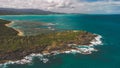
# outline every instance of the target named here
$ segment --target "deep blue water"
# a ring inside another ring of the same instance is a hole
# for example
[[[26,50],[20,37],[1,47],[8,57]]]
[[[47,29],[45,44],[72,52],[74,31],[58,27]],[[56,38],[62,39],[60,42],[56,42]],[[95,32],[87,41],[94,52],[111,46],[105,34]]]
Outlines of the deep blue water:
[[[36,15],[28,16],[29,15],[23,16],[0,16],[0,18],[2,18],[8,20],[12,20],[29,21],[44,22],[48,23],[52,23],[57,24],[56,28],[67,29],[81,30],[85,30],[93,33],[100,34],[103,38],[102,37],[103,45],[99,46],[96,46],[96,48],[100,51],[92,53],[91,55],[75,54],[62,54],[54,56],[47,57],[51,60],[50,61],[46,63],[42,63],[39,59],[36,58],[34,59],[32,64],[22,65],[9,65],[5,68],[120,68],[120,15],[75,15],[69,14],[71,15],[55,15],[35,16]]]

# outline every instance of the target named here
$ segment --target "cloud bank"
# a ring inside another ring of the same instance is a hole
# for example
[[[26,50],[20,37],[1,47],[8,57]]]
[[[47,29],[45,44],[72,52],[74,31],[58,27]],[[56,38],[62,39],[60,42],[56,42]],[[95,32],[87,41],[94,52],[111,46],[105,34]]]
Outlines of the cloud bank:
[[[116,0],[99,0],[101,1],[97,0],[0,0],[0,8],[16,8],[20,9],[22,8],[29,9],[33,8],[31,9],[39,9],[51,11],[57,12],[72,13],[106,13],[104,14],[109,13],[113,13],[115,14],[120,13],[120,1]]]

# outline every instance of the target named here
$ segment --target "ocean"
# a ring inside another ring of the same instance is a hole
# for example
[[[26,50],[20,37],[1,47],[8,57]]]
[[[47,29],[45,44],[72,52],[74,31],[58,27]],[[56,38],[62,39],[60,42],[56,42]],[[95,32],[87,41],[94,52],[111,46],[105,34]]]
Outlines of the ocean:
[[[30,26],[31,25],[29,22],[33,22],[39,23],[40,22],[52,24],[55,24],[55,29],[68,30],[83,30],[97,34],[101,35],[102,37],[102,41],[103,45],[99,45],[95,47],[98,51],[88,55],[80,54],[62,54],[51,56],[45,56],[50,60],[46,63],[44,63],[37,57],[33,58],[33,59],[32,63],[28,64],[9,64],[2,67],[0,68],[120,68],[120,15],[112,15],[112,14],[107,15],[103,14],[105,15],[85,14],[63,14],[59,15],[16,15],[0,16],[0,18],[7,20],[16,21],[15,25],[14,25],[11,27],[24,29],[29,28],[42,28],[36,25],[38,24],[34,25],[34,27]],[[22,21],[30,21],[28,22],[25,22],[29,24],[27,24],[23,23],[19,24],[20,22],[24,22]]]

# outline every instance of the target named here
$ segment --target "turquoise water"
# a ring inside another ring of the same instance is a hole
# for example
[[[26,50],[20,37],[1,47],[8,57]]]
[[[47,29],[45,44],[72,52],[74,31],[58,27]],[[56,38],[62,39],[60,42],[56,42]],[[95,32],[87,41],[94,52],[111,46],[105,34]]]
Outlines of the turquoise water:
[[[74,15],[70,14],[72,15],[56,15],[36,16],[35,15],[29,16],[28,15],[24,16],[0,16],[0,18],[2,18],[8,20],[12,20],[17,21],[15,20],[24,21],[29,21],[40,22],[51,23],[56,24],[56,28],[63,29],[68,29],[81,30],[85,30],[93,33],[100,34],[103,38],[102,37],[103,45],[95,47],[100,51],[96,52],[95,52],[89,55],[77,54],[62,54],[54,56],[49,56],[49,61],[46,63],[44,63],[37,58],[35,58],[31,64],[20,65],[16,64],[12,65],[7,65],[7,67],[5,68],[120,68],[120,15]]]

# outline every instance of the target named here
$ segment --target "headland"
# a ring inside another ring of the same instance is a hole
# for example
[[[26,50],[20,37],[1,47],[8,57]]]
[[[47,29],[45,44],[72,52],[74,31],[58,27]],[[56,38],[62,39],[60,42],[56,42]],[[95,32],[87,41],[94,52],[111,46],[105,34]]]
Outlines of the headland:
[[[76,52],[84,54],[91,54],[92,51],[97,51],[93,48],[92,47],[93,45],[97,45],[101,43],[100,40],[101,37],[98,35],[88,32],[80,30],[72,30],[52,32],[45,34],[41,34],[34,36],[26,36],[22,35],[24,34],[21,30],[17,30],[13,28],[9,27],[11,25],[11,21],[4,20],[0,19],[0,63],[5,63],[9,61],[15,61],[20,60],[29,55],[34,54],[52,55],[58,53],[65,53]],[[26,60],[28,60],[27,58]],[[85,48],[82,48],[83,47]]]

